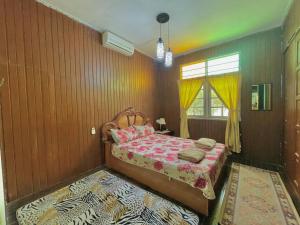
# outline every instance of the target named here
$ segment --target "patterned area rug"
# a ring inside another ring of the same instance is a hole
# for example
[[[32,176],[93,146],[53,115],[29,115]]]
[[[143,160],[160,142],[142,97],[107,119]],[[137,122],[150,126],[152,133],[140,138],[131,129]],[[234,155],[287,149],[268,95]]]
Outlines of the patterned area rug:
[[[299,216],[283,183],[278,173],[247,166],[241,164],[233,163],[226,191],[222,209],[221,224],[224,225],[300,225]]]
[[[102,170],[53,193],[24,206],[17,210],[17,218],[20,225],[36,224],[45,225],[89,225],[126,224],[150,224],[161,225],[165,224],[192,225],[196,225],[200,222],[197,215],[156,195],[146,191],[115,176],[106,171]]]

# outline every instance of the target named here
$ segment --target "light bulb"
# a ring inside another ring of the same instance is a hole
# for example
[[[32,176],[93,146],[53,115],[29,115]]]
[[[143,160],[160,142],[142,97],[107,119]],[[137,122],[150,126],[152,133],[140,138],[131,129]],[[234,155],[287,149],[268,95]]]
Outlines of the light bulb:
[[[166,51],[165,60],[165,66],[167,67],[171,67],[173,62],[173,54],[170,48],[169,48],[167,52]]]
[[[160,37],[157,43],[157,58],[158,60],[162,60],[164,57],[164,44],[162,38]]]

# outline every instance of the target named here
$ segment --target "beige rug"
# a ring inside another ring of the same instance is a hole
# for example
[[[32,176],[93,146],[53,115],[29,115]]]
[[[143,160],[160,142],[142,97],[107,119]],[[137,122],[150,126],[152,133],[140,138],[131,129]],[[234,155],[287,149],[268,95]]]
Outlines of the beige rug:
[[[233,163],[222,207],[221,217],[220,221],[221,225],[300,225],[299,216],[289,195],[278,173],[247,166],[241,164]]]

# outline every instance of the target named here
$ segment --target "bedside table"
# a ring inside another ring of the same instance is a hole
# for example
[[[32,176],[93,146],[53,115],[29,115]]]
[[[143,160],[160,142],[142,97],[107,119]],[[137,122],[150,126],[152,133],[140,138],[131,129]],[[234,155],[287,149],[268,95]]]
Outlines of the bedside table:
[[[164,135],[174,136],[175,132],[170,130],[166,130],[162,131],[159,130],[155,131],[155,134],[159,134]]]

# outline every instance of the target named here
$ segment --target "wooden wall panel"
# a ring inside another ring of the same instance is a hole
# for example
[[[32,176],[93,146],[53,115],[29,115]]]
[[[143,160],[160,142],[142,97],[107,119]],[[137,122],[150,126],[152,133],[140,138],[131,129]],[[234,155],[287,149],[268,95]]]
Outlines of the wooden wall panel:
[[[5,164],[7,200],[12,201],[50,188],[62,182],[101,165],[104,161],[102,147],[100,141],[100,128],[103,123],[111,119],[118,112],[127,107],[132,106],[148,115],[154,120],[158,114],[158,104],[156,103],[157,89],[156,67],[152,59],[137,52],[130,58],[102,47],[101,42],[101,34],[62,15],[32,0],[0,0],[0,79],[5,78],[5,83],[1,90],[1,101],[4,143],[3,156]],[[92,127],[96,128],[97,134],[93,136],[89,133]]]
[[[281,29],[277,28],[272,30],[256,34],[218,46],[181,56],[176,58],[174,66],[170,69],[160,68],[160,74],[161,80],[160,93],[163,107],[162,114],[166,119],[169,128],[175,130],[177,135],[179,134],[179,105],[177,84],[180,74],[180,65],[191,62],[224,55],[236,52],[240,52],[240,59],[242,78],[241,111],[242,152],[240,156],[245,158],[249,161],[276,164],[281,164],[281,149],[282,127],[282,111],[283,101],[282,96],[281,75],[282,71],[281,60]],[[272,111],[260,112],[250,110],[251,104],[251,85],[259,83],[272,83],[272,89],[273,93],[272,100]],[[189,123],[192,138],[198,138],[204,135],[214,137],[218,139],[225,135],[225,126],[214,121],[197,120],[191,120]]]
[[[284,161],[285,171],[292,185],[300,195],[300,173],[299,166],[300,168],[299,155],[300,151],[299,144],[299,127],[298,129],[299,121],[299,92],[298,88],[299,84],[299,75],[300,67],[298,55],[299,53],[298,40],[300,43],[300,16],[299,12],[300,8],[300,0],[295,0],[292,5],[283,27],[283,36],[285,49],[284,50],[285,83],[285,99],[284,130]],[[298,200],[299,202],[299,195]]]
[[[218,142],[221,143],[225,143],[225,133],[227,121],[225,120],[214,120],[190,119],[189,122],[189,127],[190,135],[192,139],[198,139],[201,137],[205,137],[214,139]]]

